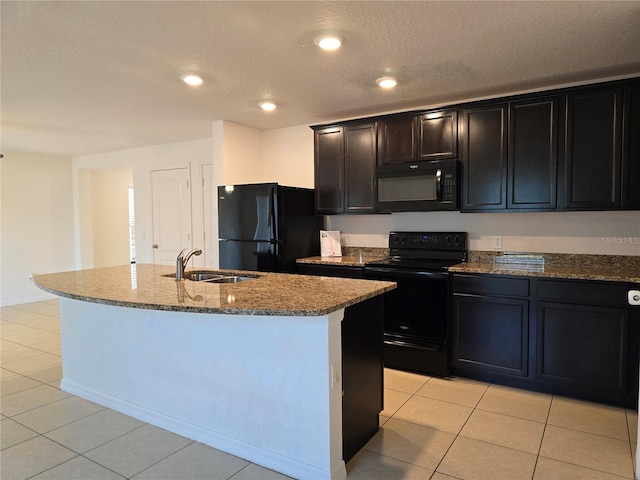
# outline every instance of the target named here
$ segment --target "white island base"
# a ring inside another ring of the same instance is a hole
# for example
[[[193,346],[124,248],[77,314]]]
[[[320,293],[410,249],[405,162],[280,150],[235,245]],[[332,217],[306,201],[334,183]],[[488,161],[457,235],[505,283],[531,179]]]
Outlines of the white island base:
[[[322,316],[295,316],[229,315],[139,309],[86,302],[62,297],[60,301],[63,377],[61,384],[63,390],[281,473],[300,479],[342,479],[346,477],[345,463],[342,458],[342,434],[341,323],[344,309]]]

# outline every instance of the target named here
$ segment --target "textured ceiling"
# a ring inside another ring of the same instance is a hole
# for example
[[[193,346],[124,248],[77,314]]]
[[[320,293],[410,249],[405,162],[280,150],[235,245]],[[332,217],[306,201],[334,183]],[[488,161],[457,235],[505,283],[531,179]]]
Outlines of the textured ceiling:
[[[540,2],[429,2],[204,1],[144,2],[115,1],[45,2],[0,1],[1,41],[1,150],[18,150],[71,156],[98,153],[210,136],[212,120],[228,120],[260,129],[310,124],[562,84],[640,74],[640,1]],[[331,30],[345,37],[343,48],[331,53],[320,51],[313,43],[314,37]],[[186,70],[202,73],[206,83],[199,88],[189,88],[177,78]],[[394,91],[380,91],[373,81],[387,72],[398,77],[400,84]],[[276,112],[264,113],[255,106],[262,99],[271,99],[280,105]]]

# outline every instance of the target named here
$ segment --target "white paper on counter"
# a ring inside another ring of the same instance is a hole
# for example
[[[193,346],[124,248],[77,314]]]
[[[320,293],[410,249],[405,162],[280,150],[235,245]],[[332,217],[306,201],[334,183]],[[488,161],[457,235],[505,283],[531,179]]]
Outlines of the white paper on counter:
[[[320,230],[321,256],[323,257],[341,257],[340,231],[326,231]]]

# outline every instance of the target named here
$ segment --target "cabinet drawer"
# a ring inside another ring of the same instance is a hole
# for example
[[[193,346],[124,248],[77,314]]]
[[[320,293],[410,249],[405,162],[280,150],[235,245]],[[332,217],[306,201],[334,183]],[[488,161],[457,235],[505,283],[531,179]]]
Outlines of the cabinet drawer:
[[[457,274],[453,276],[453,293],[460,293],[505,296],[529,297],[529,279],[523,278],[502,277],[483,275],[459,275]]]
[[[298,263],[298,273],[308,275],[328,276],[333,277],[355,278],[357,279],[364,278],[364,271],[363,267],[343,266],[335,266],[316,264],[306,264]]]
[[[538,285],[538,298],[560,301],[571,302],[575,302],[594,305],[605,305],[625,307],[627,302],[627,297],[628,285],[605,282],[594,281],[556,280],[539,280]]]

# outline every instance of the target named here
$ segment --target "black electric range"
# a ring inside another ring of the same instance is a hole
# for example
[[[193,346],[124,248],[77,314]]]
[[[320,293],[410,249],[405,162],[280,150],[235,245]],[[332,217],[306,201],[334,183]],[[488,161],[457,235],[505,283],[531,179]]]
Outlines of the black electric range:
[[[389,237],[390,258],[365,264],[365,278],[397,282],[397,288],[385,294],[384,307],[384,353],[386,366],[433,375],[447,376],[450,372],[449,343],[449,267],[467,260],[467,232],[390,232]]]

